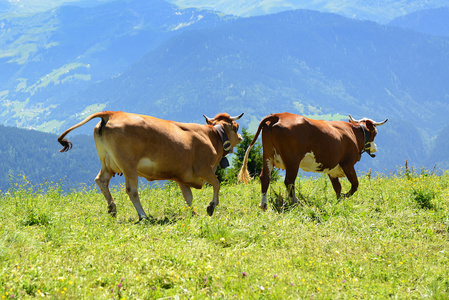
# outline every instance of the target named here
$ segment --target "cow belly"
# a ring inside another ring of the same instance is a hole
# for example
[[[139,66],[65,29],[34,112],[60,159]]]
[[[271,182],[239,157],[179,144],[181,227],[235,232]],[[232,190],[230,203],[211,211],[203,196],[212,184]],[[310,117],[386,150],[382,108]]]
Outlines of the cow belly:
[[[144,173],[146,169],[147,170],[150,171],[156,168],[156,163],[153,161],[147,158],[144,158],[140,159],[137,166],[138,170],[142,170]]]
[[[204,179],[196,177],[190,172],[187,172],[185,168],[183,172],[179,173],[173,169],[167,169],[167,166],[163,167],[155,161],[151,160],[148,158],[143,158],[139,160],[137,167],[138,175],[145,178],[150,181],[157,180],[173,180],[177,182],[181,182],[187,186],[199,189],[204,185],[205,181]]]
[[[310,153],[306,153],[304,157],[301,161],[299,167],[303,170],[307,172],[312,172],[325,173],[331,176],[332,177],[344,177],[346,176],[340,165],[338,165],[331,169],[327,168],[325,169],[323,168],[323,164],[317,161],[313,152],[308,152]]]
[[[163,176],[161,176],[164,170],[159,170],[157,162],[145,157],[141,159],[140,159],[137,165],[137,169],[138,175],[145,178],[149,180],[158,180],[173,179],[171,178],[160,178]]]

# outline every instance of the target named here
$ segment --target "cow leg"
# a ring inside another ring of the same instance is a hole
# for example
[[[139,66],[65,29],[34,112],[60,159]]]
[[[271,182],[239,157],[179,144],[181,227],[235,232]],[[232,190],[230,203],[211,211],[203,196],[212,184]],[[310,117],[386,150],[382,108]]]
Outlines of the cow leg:
[[[108,203],[108,213],[112,215],[111,216],[115,217],[116,215],[116,205],[108,188],[111,177],[112,179],[112,174],[108,171],[107,170],[102,168],[98,174],[95,179],[95,181],[99,187],[102,193],[106,199]]]
[[[345,194],[343,194],[343,197],[349,197],[351,196],[357,191],[359,183],[358,180],[356,172],[353,165],[343,168],[343,170],[348,180],[351,184],[351,188],[349,192]]]
[[[139,217],[139,222],[143,219],[147,219],[147,216],[141,205],[138,192],[138,178],[137,174],[132,174],[126,173],[124,172],[126,188],[126,191],[135,208],[137,212]]]
[[[261,183],[261,191],[262,195],[260,204],[259,206],[261,210],[266,211],[267,209],[267,193],[271,178],[273,167],[271,162],[272,160],[264,158],[263,161],[263,165],[262,170],[259,177],[260,177]]]
[[[340,199],[341,195],[341,188],[342,190],[341,184],[338,177],[333,177],[329,175],[328,176],[329,178],[332,184],[332,185],[337,197],[337,199]]]
[[[181,183],[178,183],[181,190],[184,198],[190,210],[191,208],[192,212],[192,215],[196,215],[196,213],[192,207],[193,194],[192,193],[191,188]]]
[[[207,212],[209,216],[212,216],[215,208],[219,203],[219,193],[220,185],[219,181],[216,176],[215,173],[211,173],[206,180],[208,183],[212,185],[213,189],[213,200],[210,202],[208,207],[207,208]]]
[[[295,182],[297,175],[299,166],[295,168],[290,168],[286,170],[286,174],[285,178],[284,183],[286,187],[290,202],[290,206],[298,203],[298,201],[295,195]]]

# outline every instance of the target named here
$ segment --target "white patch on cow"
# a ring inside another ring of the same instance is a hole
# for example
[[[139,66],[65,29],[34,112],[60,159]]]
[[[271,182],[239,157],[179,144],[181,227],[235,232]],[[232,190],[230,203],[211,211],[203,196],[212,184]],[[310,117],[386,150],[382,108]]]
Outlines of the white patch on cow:
[[[139,170],[150,170],[155,168],[156,164],[155,162],[145,157],[141,159],[140,159],[138,163],[137,168]]]
[[[313,152],[307,152],[304,157],[301,161],[299,167],[305,171],[310,172],[321,172],[322,166],[322,164],[317,162],[315,156]]]
[[[307,172],[312,172],[325,173],[331,176],[336,178],[339,177],[346,177],[346,176],[343,170],[340,165],[338,165],[331,169],[323,169],[322,167],[322,163],[317,162],[315,156],[313,152],[310,152],[305,154],[304,158],[301,160],[300,164],[300,168]]]
[[[338,165],[332,169],[326,169],[322,171],[322,172],[327,174],[334,178],[341,177],[346,177],[346,176],[343,170],[340,165]]]
[[[275,148],[273,148],[273,152],[274,152],[273,158],[274,162],[273,162],[275,167],[285,170],[286,169],[282,159],[280,155],[277,152]]]
[[[269,158],[268,158],[266,162],[267,164],[269,177],[271,181],[271,176],[273,168],[273,159]]]
[[[267,194],[265,193],[266,194],[262,194],[260,205],[260,207],[265,207],[267,204]]]

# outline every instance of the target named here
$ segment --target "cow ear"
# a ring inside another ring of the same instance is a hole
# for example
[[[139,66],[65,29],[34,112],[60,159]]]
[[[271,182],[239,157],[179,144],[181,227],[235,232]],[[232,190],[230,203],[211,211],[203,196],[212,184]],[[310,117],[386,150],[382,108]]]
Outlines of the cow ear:
[[[228,131],[232,130],[232,125],[231,125],[227,123],[223,123],[222,125],[225,130]]]
[[[375,131],[375,127],[373,121],[369,120],[365,120],[367,121],[365,123],[367,128],[371,133],[371,131]]]

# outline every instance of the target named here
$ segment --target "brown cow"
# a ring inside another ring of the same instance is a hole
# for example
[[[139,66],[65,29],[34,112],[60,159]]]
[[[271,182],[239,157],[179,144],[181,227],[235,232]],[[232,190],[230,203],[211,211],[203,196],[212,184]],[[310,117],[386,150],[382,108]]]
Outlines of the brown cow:
[[[325,173],[329,176],[337,197],[348,197],[354,194],[358,187],[358,181],[354,166],[360,159],[363,152],[367,152],[370,156],[374,157],[372,153],[377,150],[374,140],[377,133],[376,127],[385,123],[388,119],[379,123],[365,118],[357,121],[350,116],[349,122],[315,120],[289,113],[270,114],[261,121],[256,134],[246,152],[242,167],[238,176],[239,181],[247,182],[250,178],[247,169],[247,164],[249,152],[262,130],[263,160],[263,168],[260,175],[262,190],[262,199],[260,205],[261,210],[267,210],[267,200],[266,195],[270,181],[271,174],[274,167],[286,170],[285,183],[290,199],[290,204],[298,203],[295,195],[294,184],[299,168],[307,171]],[[350,191],[342,196],[339,177],[347,177],[352,186]]]
[[[218,114],[212,119],[205,117],[207,125],[203,125],[191,123],[180,123],[172,121],[164,120],[149,116],[119,112],[106,111],[93,114],[81,122],[66,130],[58,139],[59,143],[64,147],[61,152],[71,150],[72,144],[64,138],[68,133],[95,118],[102,118],[93,131],[97,152],[101,162],[101,169],[95,180],[108,203],[108,211],[111,215],[116,216],[116,205],[111,195],[108,187],[110,179],[117,173],[124,174],[126,185],[126,191],[134,205],[139,217],[139,221],[148,217],[141,205],[138,193],[138,176],[143,177],[150,181],[155,180],[173,180],[178,183],[188,206],[192,205],[192,197],[191,187],[199,189],[207,182],[213,186],[213,199],[207,208],[208,215],[212,216],[214,209],[219,203],[219,191],[220,185],[215,173],[218,163],[243,139],[237,132],[239,127],[236,122],[243,114],[237,117],[232,117],[225,113]]]

